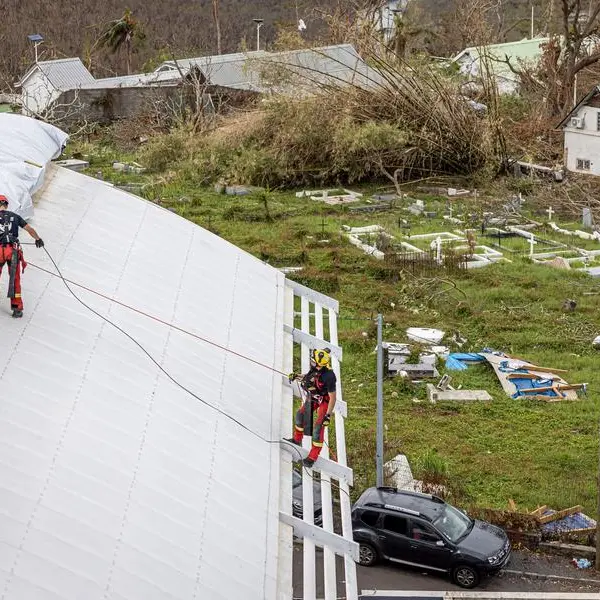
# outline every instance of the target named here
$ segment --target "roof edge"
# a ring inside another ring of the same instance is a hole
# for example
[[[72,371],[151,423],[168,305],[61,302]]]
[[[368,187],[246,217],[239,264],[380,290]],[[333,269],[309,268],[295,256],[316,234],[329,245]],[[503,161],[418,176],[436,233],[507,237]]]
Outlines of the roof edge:
[[[588,103],[596,94],[600,94],[600,85],[595,85],[573,108],[561,121],[556,127],[556,130],[564,128],[564,127],[573,114],[577,112],[580,108]]]

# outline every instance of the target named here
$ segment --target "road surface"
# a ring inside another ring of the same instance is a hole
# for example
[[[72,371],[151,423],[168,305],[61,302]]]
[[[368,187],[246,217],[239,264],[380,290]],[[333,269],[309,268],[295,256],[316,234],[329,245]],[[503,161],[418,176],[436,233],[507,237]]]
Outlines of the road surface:
[[[543,592],[574,592],[587,593],[600,591],[600,583],[585,582],[585,578],[600,581],[600,574],[592,569],[586,570],[578,570],[571,565],[568,558],[539,556],[523,552],[514,552],[506,571],[483,581],[477,590],[498,591]],[[357,566],[358,589],[360,594],[361,590],[442,591],[462,590],[450,582],[446,576],[389,563],[383,563],[370,568]],[[302,544],[294,544],[294,598],[302,598]],[[336,574],[338,578],[338,598],[345,598],[344,574],[343,561],[338,557]],[[321,553],[317,551],[317,598],[323,598],[323,578]],[[538,577],[524,576],[509,571],[528,572],[570,579],[546,579]]]

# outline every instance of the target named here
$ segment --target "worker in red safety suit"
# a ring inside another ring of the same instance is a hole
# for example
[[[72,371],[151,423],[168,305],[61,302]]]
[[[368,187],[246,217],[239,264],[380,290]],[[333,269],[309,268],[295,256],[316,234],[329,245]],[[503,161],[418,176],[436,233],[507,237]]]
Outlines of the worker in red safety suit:
[[[299,446],[301,445],[304,433],[305,411],[309,410],[316,411],[316,419],[313,427],[312,440],[312,446],[307,458],[303,462],[305,466],[312,467],[319,455],[323,444],[325,431],[329,423],[334,410],[336,399],[336,377],[331,367],[330,348],[319,350],[313,350],[311,358],[311,368],[304,376],[293,372],[288,377],[290,381],[299,380],[301,386],[307,393],[308,397],[296,413],[294,435],[289,441]]]
[[[19,215],[8,210],[9,201],[4,195],[0,195],[0,275],[5,264],[8,264],[9,274],[9,285],[8,296],[11,300],[12,316],[17,319],[23,316],[23,304],[21,294],[21,273],[27,266],[18,240],[19,228],[25,229],[35,240],[35,245],[39,248],[43,247],[44,243],[35,230]]]

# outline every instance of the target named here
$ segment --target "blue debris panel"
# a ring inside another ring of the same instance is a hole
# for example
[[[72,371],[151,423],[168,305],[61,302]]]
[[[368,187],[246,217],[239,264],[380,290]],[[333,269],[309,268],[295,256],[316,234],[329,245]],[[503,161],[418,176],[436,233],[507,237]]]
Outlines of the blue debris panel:
[[[571,532],[579,530],[596,528],[596,521],[581,512],[577,512],[573,514],[554,521],[549,522],[542,525],[542,531],[550,533],[554,532],[557,533]],[[544,517],[552,515],[557,512],[551,509],[547,509],[542,516]]]

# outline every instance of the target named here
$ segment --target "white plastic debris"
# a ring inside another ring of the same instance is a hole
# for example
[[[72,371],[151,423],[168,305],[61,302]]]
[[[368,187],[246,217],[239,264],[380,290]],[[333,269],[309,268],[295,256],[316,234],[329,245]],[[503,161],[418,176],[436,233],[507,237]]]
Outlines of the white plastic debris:
[[[600,335],[595,338],[594,339],[592,343],[593,347],[598,348],[600,348]]]
[[[445,332],[437,329],[425,328],[408,328],[406,331],[407,337],[415,342],[433,344],[439,344],[445,335]]]

